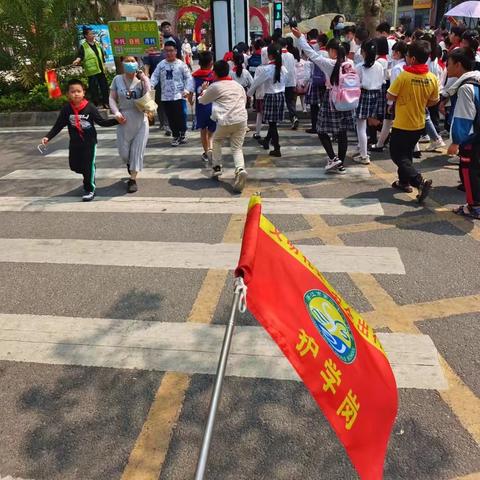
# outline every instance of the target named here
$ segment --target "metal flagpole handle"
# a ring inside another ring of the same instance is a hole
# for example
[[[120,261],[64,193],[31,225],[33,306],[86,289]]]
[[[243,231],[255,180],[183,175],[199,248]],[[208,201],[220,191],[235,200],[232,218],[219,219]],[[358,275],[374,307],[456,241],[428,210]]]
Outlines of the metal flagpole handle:
[[[215,382],[209,409],[208,417],[195,476],[195,480],[203,480],[206,468],[216,415],[219,403],[228,357],[234,330],[235,319],[238,309],[242,314],[246,309],[246,287],[241,277],[235,278],[235,288],[230,317],[225,333],[216,374]]]

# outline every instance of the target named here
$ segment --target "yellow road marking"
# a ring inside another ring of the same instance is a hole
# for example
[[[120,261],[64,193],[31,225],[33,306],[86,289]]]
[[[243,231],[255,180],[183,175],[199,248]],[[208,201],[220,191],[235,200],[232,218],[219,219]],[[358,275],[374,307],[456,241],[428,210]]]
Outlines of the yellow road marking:
[[[167,372],[163,377],[141,432],[129,457],[128,463],[122,475],[121,480],[157,480],[167,452],[173,427],[178,419],[185,394],[190,382],[189,376],[184,374]]]
[[[120,480],[158,480],[167,454],[174,427],[179,417],[190,381],[190,376],[181,374],[166,372],[161,382],[144,424],[131,453],[126,467]],[[210,323],[212,319],[226,280],[229,275],[229,271],[209,270],[206,275],[189,314],[187,322]],[[245,215],[231,215],[230,219],[223,236],[222,242],[238,243],[241,237],[244,223]],[[260,184],[253,182],[248,184],[242,193],[242,197],[248,197],[259,189]]]

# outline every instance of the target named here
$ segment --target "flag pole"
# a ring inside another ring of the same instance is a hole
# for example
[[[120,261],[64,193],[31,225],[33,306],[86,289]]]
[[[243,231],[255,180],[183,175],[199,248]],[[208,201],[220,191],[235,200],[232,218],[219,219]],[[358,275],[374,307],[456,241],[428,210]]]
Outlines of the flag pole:
[[[197,465],[195,480],[203,480],[206,468],[216,415],[220,399],[227,362],[232,339],[237,311],[244,312],[246,308],[245,297],[246,299],[246,288],[242,277],[236,277],[234,294],[230,316],[225,333],[216,374],[215,382],[210,404],[207,422],[204,433],[200,454]]]

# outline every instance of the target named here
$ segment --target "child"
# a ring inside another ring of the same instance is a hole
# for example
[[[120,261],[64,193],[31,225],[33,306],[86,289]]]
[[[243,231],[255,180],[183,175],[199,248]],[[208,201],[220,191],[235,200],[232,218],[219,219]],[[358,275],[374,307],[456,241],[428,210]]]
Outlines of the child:
[[[151,77],[151,85],[154,89],[158,83],[161,82],[161,100],[172,132],[173,138],[171,146],[176,147],[186,143],[186,134],[187,128],[185,111],[186,107],[184,99],[191,95],[193,91],[193,79],[190,70],[186,64],[177,58],[177,46],[175,41],[169,39],[165,43],[164,47],[165,59],[159,63]]]
[[[210,85],[204,83],[202,87],[202,94],[199,99],[199,103],[203,105],[213,103],[212,114],[212,120],[217,121],[217,128],[213,140],[213,161],[212,178],[217,178],[223,174],[222,159],[222,144],[225,139],[229,139],[235,166],[235,178],[233,188],[236,192],[241,193],[245,185],[247,177],[242,149],[247,128],[248,117],[246,107],[246,95],[244,89],[228,75],[230,68],[226,61],[216,61],[213,68],[215,76],[215,82]]]
[[[330,96],[331,86],[339,84],[340,69],[346,60],[344,49],[337,40],[333,39],[328,42],[327,47],[329,58],[325,58],[320,52],[315,52],[308,44],[305,38],[297,28],[293,28],[292,32],[299,40],[299,46],[312,61],[321,68],[328,80],[327,92],[324,96],[320,109],[318,118],[317,127],[319,138],[328,156],[328,160],[325,168],[326,172],[332,173],[345,174],[346,170],[343,164],[347,153],[348,144],[347,129],[354,129],[354,123],[353,110],[345,111],[338,111],[331,105]],[[338,140],[338,154],[335,155],[329,134],[336,135]]]
[[[200,69],[196,70],[193,74],[195,92],[196,96],[195,110],[196,126],[201,132],[201,140],[203,148],[202,160],[205,162],[212,162],[212,141],[213,135],[216,129],[216,123],[211,119],[212,109],[212,104],[203,105],[199,103],[199,98],[202,91],[202,86],[206,81],[209,85],[213,80],[213,57],[211,52],[206,51],[199,54],[199,63]]]
[[[243,54],[235,53],[233,59],[234,64],[231,75],[234,81],[240,84],[246,92],[249,89],[253,82],[253,79],[251,75],[244,65],[244,58]]]
[[[364,59],[364,63],[357,65],[357,72],[359,76],[361,84],[361,94],[359,104],[356,111],[357,122],[356,120],[359,146],[359,154],[353,157],[354,162],[365,164],[370,164],[370,159],[367,148],[367,119],[376,117],[378,106],[382,92],[381,90],[384,83],[384,70],[381,64],[376,60],[377,50],[376,43],[373,39],[362,44],[361,48],[361,52]]]
[[[293,56],[295,56],[296,64],[295,63],[296,77],[296,87],[295,94],[299,97],[301,105],[302,111],[306,114],[305,95],[308,89],[308,79],[306,78],[306,74],[307,70],[306,65],[307,62],[301,57],[297,48],[297,54]]]
[[[95,195],[95,160],[97,137],[94,123],[106,127],[113,126],[125,121],[123,117],[116,119],[104,119],[99,113],[95,106],[88,102],[85,98],[85,87],[81,81],[76,79],[71,79],[68,83],[68,95],[69,103],[62,108],[54,125],[48,134],[43,138],[41,143],[45,145],[61,131],[67,125],[70,137],[69,148],[69,164],[72,171],[83,175],[83,183],[85,192],[81,199],[86,202],[93,200]]]
[[[381,132],[378,138],[377,143],[371,146],[370,150],[374,152],[383,152],[385,143],[389,135],[393,123],[394,113],[394,101],[387,101],[387,109],[383,123]],[[392,62],[393,66],[390,75],[390,80],[392,84],[398,76],[403,70],[406,65],[405,57],[407,52],[407,45],[404,41],[399,41],[392,47]]]
[[[256,121],[255,132],[253,138],[258,141],[261,141],[261,129],[262,125],[263,105],[263,89],[258,89],[255,95],[254,100],[254,108],[256,112]],[[265,46],[265,42],[261,39],[257,39],[254,44],[254,52],[248,61],[248,69],[251,74],[253,78],[257,69],[262,63],[262,50]]]
[[[392,187],[410,193],[413,187],[418,188],[417,198],[420,204],[427,198],[432,185],[432,180],[425,180],[413,165],[413,150],[423,132],[425,125],[425,108],[438,103],[438,80],[428,69],[426,63],[431,50],[428,42],[421,40],[412,43],[408,46],[407,57],[408,64],[389,89],[387,95],[388,100],[395,101],[395,114],[390,143],[390,150],[391,158],[398,168],[398,180],[392,183]]]
[[[372,122],[367,128],[369,139],[369,144],[376,144],[377,140],[377,133],[381,123],[385,117],[386,111],[386,101],[387,103],[386,95],[389,85],[390,87],[389,56],[389,42],[385,36],[381,36],[375,39],[377,46],[377,61],[382,65],[384,73],[384,81],[380,98],[377,105],[376,122]]]
[[[317,123],[320,105],[321,105],[326,91],[326,79],[325,75],[319,66],[310,61],[308,64],[310,68],[310,79],[308,89],[305,100],[308,105],[310,105],[311,128],[306,130],[306,133],[314,134],[317,135]],[[326,49],[328,38],[326,34],[317,35],[317,39],[308,39],[312,36],[311,31],[307,33],[307,39],[310,46],[328,59],[328,53]]]
[[[451,123],[452,142],[447,153],[453,155],[460,154],[460,175],[466,196],[466,204],[458,206],[453,212],[457,214],[480,220],[480,163],[479,132],[475,125],[480,114],[480,72],[472,71],[474,67],[475,54],[470,48],[455,49],[449,56],[447,66],[449,75],[458,79],[447,92],[452,98],[453,117]]]
[[[263,123],[269,123],[269,128],[267,134],[262,143],[263,148],[268,150],[271,142],[274,148],[270,153],[271,156],[277,157],[281,157],[279,138],[277,123],[283,120],[285,98],[284,94],[285,90],[285,82],[287,71],[282,65],[282,58],[281,53],[276,45],[270,44],[267,51],[270,62],[268,65],[264,65],[258,68],[256,74],[254,81],[248,92],[248,96],[253,96],[258,87],[263,85],[265,93],[264,99],[263,118]]]
[[[296,104],[297,98],[295,92],[296,85],[295,66],[296,61],[293,54],[288,51],[286,38],[279,38],[279,45],[281,49],[281,53],[282,65],[286,68],[285,87],[285,99],[292,130],[298,130],[299,121],[296,114]]]

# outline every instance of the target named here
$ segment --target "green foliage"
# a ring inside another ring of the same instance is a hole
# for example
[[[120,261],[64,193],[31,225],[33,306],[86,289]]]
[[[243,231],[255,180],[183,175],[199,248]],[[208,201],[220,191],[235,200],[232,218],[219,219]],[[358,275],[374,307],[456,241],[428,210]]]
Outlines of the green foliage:
[[[109,0],[97,0],[93,2],[86,0],[23,0],[19,1],[5,0],[0,0],[0,66],[6,69],[11,67],[25,88],[29,88],[43,81],[44,70],[48,66],[56,66],[68,64],[74,59],[77,43],[75,25],[86,23],[103,23],[112,17],[109,12]]]
[[[27,111],[52,111],[59,110],[67,100],[65,96],[55,99],[50,99],[48,96],[48,91],[46,85],[41,84],[34,87],[27,93],[18,91],[9,95],[4,96],[0,96],[0,112]]]

